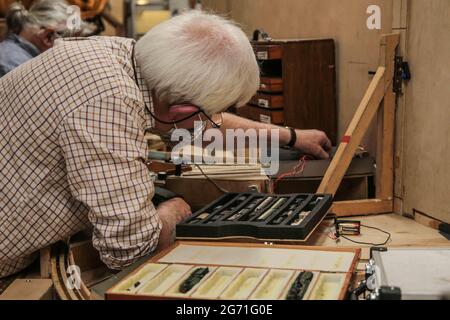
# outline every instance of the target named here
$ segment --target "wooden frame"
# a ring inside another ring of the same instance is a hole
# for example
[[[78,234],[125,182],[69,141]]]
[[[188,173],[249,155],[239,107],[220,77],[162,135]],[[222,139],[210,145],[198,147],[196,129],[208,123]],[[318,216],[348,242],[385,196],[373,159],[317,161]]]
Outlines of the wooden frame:
[[[376,114],[378,113],[377,134],[377,161],[376,184],[376,199],[356,201],[335,202],[329,211],[339,216],[347,216],[388,213],[393,212],[394,162],[395,109],[396,97],[393,91],[393,83],[396,51],[400,40],[399,34],[390,34],[382,36],[380,48],[380,64],[373,79],[368,88],[356,112],[320,185],[316,193],[335,194],[349,166],[354,155]]]

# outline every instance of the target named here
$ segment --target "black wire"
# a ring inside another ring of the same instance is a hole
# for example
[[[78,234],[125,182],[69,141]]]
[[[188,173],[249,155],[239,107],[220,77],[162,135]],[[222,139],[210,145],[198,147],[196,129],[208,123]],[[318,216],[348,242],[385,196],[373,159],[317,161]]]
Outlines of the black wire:
[[[375,243],[361,242],[350,239],[348,237],[341,235],[339,236],[351,242],[358,244],[376,246],[382,246],[388,243],[391,238],[391,234],[388,232],[378,228],[365,225],[360,225],[363,227],[376,230],[388,235],[388,237],[385,242],[377,244]]]
[[[228,193],[230,192],[221,187],[205,173],[202,169],[198,164],[194,164],[200,171],[206,179],[210,182],[219,190],[224,193]]]

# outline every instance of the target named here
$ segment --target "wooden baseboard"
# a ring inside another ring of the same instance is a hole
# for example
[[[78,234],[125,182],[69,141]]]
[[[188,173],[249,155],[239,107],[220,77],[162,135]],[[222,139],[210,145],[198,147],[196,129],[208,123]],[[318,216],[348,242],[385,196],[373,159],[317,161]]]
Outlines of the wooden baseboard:
[[[432,228],[436,230],[439,230],[439,227],[443,222],[439,220],[433,218],[427,215],[426,214],[416,210],[414,210],[414,220],[420,224]]]

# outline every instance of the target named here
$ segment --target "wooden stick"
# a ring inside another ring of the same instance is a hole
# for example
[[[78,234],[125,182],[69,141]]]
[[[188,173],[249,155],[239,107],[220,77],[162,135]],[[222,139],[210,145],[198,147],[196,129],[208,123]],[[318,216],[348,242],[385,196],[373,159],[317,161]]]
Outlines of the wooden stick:
[[[50,279],[51,277],[51,245],[40,250],[40,273],[41,279]]]
[[[385,94],[385,67],[379,67],[370,85],[349,126],[346,132],[345,136],[338,149],[318,189],[317,193],[335,194],[347,170],[356,151],[369,127],[371,122],[374,117]]]
[[[340,201],[334,202],[329,212],[335,214],[339,217],[344,217],[357,216],[370,214],[374,214],[393,213],[393,200],[369,199],[368,200],[346,201]]]

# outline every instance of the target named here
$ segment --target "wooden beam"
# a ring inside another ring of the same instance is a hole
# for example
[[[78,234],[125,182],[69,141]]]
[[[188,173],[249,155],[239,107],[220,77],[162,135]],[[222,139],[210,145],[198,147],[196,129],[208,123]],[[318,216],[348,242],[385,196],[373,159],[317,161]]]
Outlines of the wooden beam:
[[[394,148],[395,126],[396,104],[396,96],[393,90],[393,76],[394,74],[396,49],[399,43],[399,34],[384,35],[381,42],[380,65],[386,67],[385,86],[385,95],[380,109],[378,114],[377,131],[377,160],[376,183],[376,197],[382,199],[393,199],[394,193]]]
[[[366,200],[346,201],[340,201],[334,202],[329,212],[335,214],[339,217],[345,217],[365,215],[372,214],[376,214],[393,213],[393,200],[369,199]]]
[[[385,94],[385,83],[386,71],[385,67],[379,67],[363,99],[356,112],[334,157],[316,193],[335,194],[353,158],[355,153],[368,129],[374,117]]]

